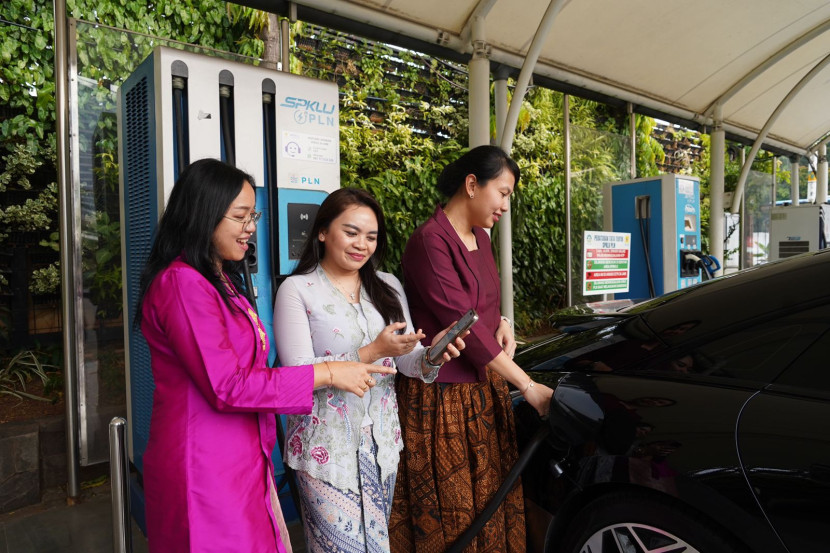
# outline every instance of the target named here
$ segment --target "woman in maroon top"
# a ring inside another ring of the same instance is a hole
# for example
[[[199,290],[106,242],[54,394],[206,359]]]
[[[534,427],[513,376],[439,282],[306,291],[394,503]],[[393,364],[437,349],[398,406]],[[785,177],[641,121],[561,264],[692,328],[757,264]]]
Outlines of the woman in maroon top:
[[[500,316],[500,285],[487,229],[492,228],[509,206],[508,200],[521,176],[517,164],[498,147],[483,146],[473,149],[445,168],[438,182],[439,190],[450,199],[443,207],[438,206],[431,218],[417,229],[408,241],[402,261],[406,292],[414,323],[426,333],[426,342],[472,307],[481,316],[465,339],[466,349],[460,357],[446,363],[432,385],[413,379],[399,379],[397,388],[399,411],[405,446],[399,469],[390,528],[391,551],[444,551],[465,531],[495,493],[518,456],[512,411],[507,382],[516,387],[540,414],[546,414],[553,391],[548,387],[532,381],[512,359],[516,344],[509,320]],[[517,485],[466,551],[520,552],[525,550],[525,528],[522,489]]]

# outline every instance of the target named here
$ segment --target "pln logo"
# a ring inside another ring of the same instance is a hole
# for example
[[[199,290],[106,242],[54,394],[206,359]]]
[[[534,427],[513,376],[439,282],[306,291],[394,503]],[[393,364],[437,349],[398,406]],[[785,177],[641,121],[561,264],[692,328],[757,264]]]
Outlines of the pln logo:
[[[318,176],[313,175],[309,175],[289,174],[289,183],[292,185],[297,185],[303,187],[318,187],[322,185],[322,178]]]
[[[335,116],[336,104],[331,104],[314,100],[296,97],[286,97],[279,106],[294,110],[293,115],[294,121],[298,124],[308,126],[314,126],[335,127],[337,124],[337,117]]]

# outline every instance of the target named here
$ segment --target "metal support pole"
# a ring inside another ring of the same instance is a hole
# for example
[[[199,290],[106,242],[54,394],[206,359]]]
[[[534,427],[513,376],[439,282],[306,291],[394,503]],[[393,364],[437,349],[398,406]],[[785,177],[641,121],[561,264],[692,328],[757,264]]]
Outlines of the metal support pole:
[[[791,201],[793,206],[798,206],[800,201],[800,160],[800,156],[791,156]],[[773,207],[775,204],[776,198],[773,196]]]
[[[499,225],[499,266],[502,268],[500,278],[503,288],[508,287],[512,291],[513,285],[512,270],[508,272],[503,268],[512,266],[512,212],[508,209],[503,215]],[[508,108],[508,84],[506,71],[502,71],[494,75],[494,104],[496,128],[496,142],[500,143],[505,131],[505,124]],[[501,306],[502,314],[512,321],[514,320],[514,310],[512,301],[508,304],[503,301]]]
[[[747,248],[748,239],[752,238],[750,233],[748,236],[747,232],[751,233],[751,229],[746,217],[745,203],[742,198],[740,199],[733,195],[731,207],[731,212],[735,213],[734,207],[736,202],[739,202],[740,209],[739,210],[740,239],[739,244],[739,270],[746,268],[752,265],[749,258]],[[740,149],[740,155],[741,167],[746,163],[746,151],[743,145]]]
[[[500,143],[501,148],[509,153],[511,150],[522,102],[527,90],[531,77],[542,47],[557,16],[565,4],[565,0],[551,0],[547,9],[540,22],[525,58],[516,85],[508,113],[505,126],[505,132]]]
[[[725,267],[724,250],[724,227],[725,223],[724,210],[725,170],[725,132],[723,128],[722,107],[719,103],[714,109],[714,126],[711,135],[710,155],[711,163],[710,198],[709,243],[709,253],[720,262],[722,267]],[[720,270],[715,275],[723,274]]]
[[[772,158],[771,176],[772,182],[772,188],[771,193],[770,204],[774,206],[777,195],[777,169],[776,171],[777,156],[773,155]]]
[[[506,152],[510,153],[514,136],[523,99],[525,95],[535,66],[541,51],[542,45],[552,27],[557,15],[565,4],[565,0],[552,0],[540,22],[522,66],[506,118],[504,132],[499,142],[500,147]],[[500,252],[504,250],[505,254],[500,256],[501,264],[500,268],[501,284],[501,313],[512,320],[514,319],[512,267],[512,232],[510,224],[509,209],[500,221],[499,245]]]
[[[636,144],[637,138],[636,131],[636,115],[634,112],[632,103],[628,103],[627,107],[629,115],[630,135],[630,175],[633,180],[637,177],[636,156]]]
[[[68,153],[69,134],[68,97],[68,65],[67,16],[65,0],[54,0],[53,5],[55,31],[54,48],[56,116],[56,155],[59,196],[59,220],[61,279],[62,329],[66,415],[67,484],[67,502],[72,503],[80,494],[79,474],[80,468],[78,438],[78,408],[75,382],[78,377],[77,352],[76,299],[82,293],[75,278],[75,230],[73,225],[75,209]]]
[[[747,161],[743,165],[742,170],[737,183],[732,208],[732,214],[738,211],[746,181],[754,159],[774,123],[796,95],[817,75],[830,63],[830,53],[819,62],[796,84],[779,104],[774,111],[758,135],[750,151]]]
[[[564,152],[565,188],[565,226],[566,248],[566,300],[568,308],[573,305],[572,249],[571,204],[571,141],[569,107],[569,94],[563,95],[563,118]]]
[[[126,441],[125,437],[126,431],[126,420],[121,417],[115,417],[110,421],[109,428],[111,498],[112,507],[113,539],[113,553],[128,553],[132,551],[130,503],[129,494],[128,467]]]
[[[494,76],[494,101],[496,129],[496,142],[501,144],[501,139],[503,135],[508,107],[508,84],[506,72],[497,72]]]
[[[823,142],[819,145],[818,152],[818,161],[817,168],[818,172],[817,179],[817,183],[816,202],[821,205],[827,202],[828,194],[828,171],[827,148],[827,143]]]
[[[280,21],[280,36],[281,58],[281,71],[289,73],[290,71],[290,27],[289,20],[283,17]]]
[[[472,148],[490,143],[490,71],[489,46],[486,41],[484,32],[485,26],[484,18],[476,16],[472,23],[472,38],[473,54],[469,64],[469,146]]]

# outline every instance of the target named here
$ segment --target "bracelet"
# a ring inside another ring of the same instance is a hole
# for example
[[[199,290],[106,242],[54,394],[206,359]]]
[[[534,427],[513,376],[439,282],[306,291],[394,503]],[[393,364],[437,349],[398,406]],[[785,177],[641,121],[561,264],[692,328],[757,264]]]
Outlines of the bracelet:
[[[523,395],[531,388],[535,386],[535,383],[531,378],[528,383],[525,387],[523,391],[521,392]]]
[[[508,317],[504,316],[500,316],[500,319],[503,321],[507,322],[511,329],[512,330],[514,329],[513,324],[511,320]]]
[[[330,367],[328,361],[324,361],[324,363],[328,371],[329,375],[329,387],[333,387],[333,375]]]

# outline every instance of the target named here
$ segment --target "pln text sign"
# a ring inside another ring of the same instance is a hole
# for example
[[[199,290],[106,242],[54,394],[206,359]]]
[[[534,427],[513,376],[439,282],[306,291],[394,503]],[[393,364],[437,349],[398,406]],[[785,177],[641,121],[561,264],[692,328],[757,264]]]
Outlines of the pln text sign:
[[[628,292],[630,277],[630,233],[624,233],[597,231],[585,231],[583,247],[583,295],[592,295]]]

